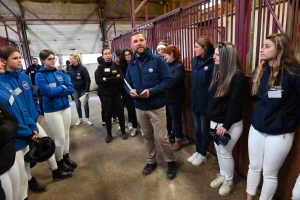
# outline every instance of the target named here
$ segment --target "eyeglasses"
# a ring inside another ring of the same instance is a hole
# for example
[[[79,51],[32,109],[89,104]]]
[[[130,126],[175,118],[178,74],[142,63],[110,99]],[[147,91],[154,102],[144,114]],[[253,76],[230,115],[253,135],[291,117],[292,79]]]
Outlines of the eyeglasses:
[[[48,61],[56,61],[58,59],[54,57],[52,58],[47,58]]]
[[[226,49],[226,46],[224,42],[218,42],[217,45],[218,48],[222,48],[225,47]]]

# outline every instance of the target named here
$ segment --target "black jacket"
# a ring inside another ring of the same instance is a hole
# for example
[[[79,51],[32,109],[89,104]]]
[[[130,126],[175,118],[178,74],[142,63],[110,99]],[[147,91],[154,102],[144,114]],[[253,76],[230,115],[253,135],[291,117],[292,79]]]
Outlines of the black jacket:
[[[72,66],[68,67],[68,74],[70,75],[72,84],[74,85],[74,89],[77,90],[85,90],[85,92],[89,92],[90,90],[90,86],[91,80],[88,72],[86,67],[80,64],[79,64],[75,66],[71,65]]]
[[[166,104],[173,104],[171,105],[178,104],[182,104],[184,100],[185,92],[184,79],[185,81],[185,69],[182,63],[174,60],[173,62],[169,63],[168,64],[171,74],[173,79],[171,88],[166,90],[165,93],[165,100]]]
[[[213,55],[209,55],[209,56],[203,59],[199,57],[197,57],[193,58],[191,62],[192,64],[192,87],[190,93],[190,99],[191,111],[205,115],[206,115],[207,111],[207,106],[209,95],[208,91],[210,83],[214,69],[214,64]]]
[[[41,67],[40,65],[36,66],[33,64],[31,65],[30,65],[27,69],[25,73],[30,76],[31,81],[33,85],[37,85],[35,83],[35,79],[36,71]]]
[[[207,112],[207,116],[210,120],[215,122],[222,123],[224,128],[228,131],[232,125],[242,119],[243,99],[244,92],[245,88],[245,75],[240,71],[236,71],[232,79],[229,92],[226,96],[217,98],[214,96],[217,90],[218,82],[215,82],[210,92],[208,105]]]
[[[15,154],[14,141],[13,141],[15,133],[16,133],[19,127],[17,118],[14,116],[9,112],[0,104],[0,112],[1,110],[0,117],[0,175],[1,175],[6,172],[6,171],[12,167],[15,161]]]
[[[263,76],[262,76],[258,94],[254,98],[256,102],[254,113],[252,117],[252,126],[257,130],[264,133],[275,135],[294,132],[296,127],[300,125],[300,68],[291,67],[289,68],[298,75],[292,75],[286,71],[283,72],[282,89],[282,98],[268,98],[268,80],[270,76],[270,67],[267,67],[264,72]],[[281,79],[281,73],[279,73],[275,82],[274,86],[279,86]]]
[[[95,79],[98,86],[98,94],[105,95],[103,96],[108,96],[122,93],[123,85],[124,84],[123,77],[124,79],[123,73],[119,66],[116,63],[112,62],[108,62],[110,63],[105,62],[105,63],[99,66],[98,67],[95,73]],[[119,73],[121,77],[116,77]],[[106,81],[103,80],[104,76],[106,79]]]

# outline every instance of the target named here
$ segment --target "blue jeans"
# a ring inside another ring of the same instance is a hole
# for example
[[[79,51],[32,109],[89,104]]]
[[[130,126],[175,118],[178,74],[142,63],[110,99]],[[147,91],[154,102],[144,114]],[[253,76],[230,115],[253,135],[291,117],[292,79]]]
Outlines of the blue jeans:
[[[200,153],[202,156],[206,156],[206,155],[210,141],[208,137],[209,136],[210,122],[207,117],[206,115],[203,115],[199,113],[192,112],[195,127],[196,135],[196,152]]]
[[[181,139],[182,135],[182,104],[177,104],[173,105],[167,104],[166,106],[167,120],[167,124],[168,136],[171,136],[172,126],[173,125],[174,125],[175,137],[177,139]]]
[[[75,90],[73,94],[76,106],[76,108],[78,115],[79,118],[82,118],[81,101],[78,99],[82,96],[85,95],[85,90]],[[84,105],[85,117],[88,118],[89,118],[89,109],[88,102]]]

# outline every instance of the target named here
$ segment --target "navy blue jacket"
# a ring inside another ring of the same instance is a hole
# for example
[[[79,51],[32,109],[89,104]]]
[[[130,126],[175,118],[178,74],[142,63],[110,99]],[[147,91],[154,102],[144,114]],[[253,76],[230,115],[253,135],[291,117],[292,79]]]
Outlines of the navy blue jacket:
[[[68,97],[68,95],[73,93],[74,89],[73,85],[64,73],[56,69],[50,70],[44,67],[42,67],[37,71],[36,78],[36,83],[41,92],[42,95],[44,112],[48,113],[63,110],[70,107]],[[66,89],[62,86],[65,85]]]
[[[5,74],[0,74],[1,79],[2,81],[8,83],[15,91],[17,88],[21,89],[21,93],[18,95],[23,102],[24,100],[24,109],[26,109],[29,113],[30,116],[36,123],[38,118],[41,114],[40,105],[39,107],[37,96],[34,90],[30,80],[28,76],[25,74],[19,71],[15,72],[5,71]]]
[[[240,71],[236,71],[232,79],[229,92],[226,96],[222,97],[217,97],[219,98],[214,97],[216,92],[217,92],[218,82],[215,82],[210,92],[207,112],[207,116],[210,120],[215,122],[222,123],[224,128],[228,131],[234,123],[238,122],[242,119],[243,101],[244,94],[245,88],[245,75]]]
[[[142,56],[145,58],[141,61],[137,61],[138,58],[136,54],[134,54],[128,65],[126,76],[126,81],[130,84],[133,89],[137,89],[136,90],[139,95],[144,89],[148,89],[150,93],[149,98],[134,98],[135,107],[141,110],[153,110],[158,109],[165,106],[165,93],[166,89],[169,89],[172,85],[172,76],[170,72],[169,68],[167,64],[162,57],[160,57],[157,55],[153,54],[148,47],[144,55]],[[129,87],[125,86],[127,93],[130,93]],[[141,63],[141,66],[138,65],[138,62]]]
[[[84,90],[85,92],[89,92],[90,90],[90,86],[91,80],[88,72],[86,67],[80,64],[79,64],[75,66],[72,65],[68,67],[68,74],[70,75],[72,84],[73,84],[75,90]]]
[[[211,55],[203,59],[199,57],[194,57],[191,62],[192,66],[192,87],[190,93],[190,100],[191,110],[194,112],[199,113],[203,115],[207,115],[207,106],[209,95],[208,91],[210,83],[214,69],[214,64],[213,55]]]
[[[292,75],[286,71],[283,72],[282,89],[282,98],[268,98],[268,80],[270,76],[270,67],[267,66],[261,79],[261,83],[260,85],[258,94],[254,98],[256,102],[254,113],[252,117],[252,126],[257,130],[264,133],[275,135],[293,132],[295,131],[296,127],[300,125],[300,68],[296,69],[295,67],[289,67],[299,76]],[[279,73],[275,82],[274,86],[279,86],[281,78],[281,73]]]
[[[24,103],[15,92],[9,84],[2,82],[0,82],[0,101],[3,107],[4,107],[12,114],[16,117],[17,117],[19,123],[19,127],[14,139],[14,144],[16,152],[17,151],[22,149],[28,145],[28,140],[33,136],[33,132],[34,130],[38,131],[38,129],[35,121],[30,117],[28,112],[26,111],[28,110],[23,109],[24,105],[23,106]]]
[[[165,98],[166,104],[182,104],[184,100],[185,94],[185,88],[184,84],[185,76],[185,69],[182,63],[175,60],[173,62],[169,63],[167,63],[168,65],[173,79],[171,88],[165,91]]]

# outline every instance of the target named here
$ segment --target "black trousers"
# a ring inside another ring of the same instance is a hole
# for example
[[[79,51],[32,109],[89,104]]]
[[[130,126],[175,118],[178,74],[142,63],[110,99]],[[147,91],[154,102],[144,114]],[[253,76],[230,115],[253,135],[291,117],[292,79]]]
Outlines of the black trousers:
[[[128,113],[128,121],[132,123],[133,128],[137,128],[138,124],[137,123],[137,118],[135,109],[134,105],[134,101],[132,97],[124,90],[123,92],[124,102],[124,103],[127,109]]]
[[[114,109],[119,120],[119,124],[121,128],[121,132],[124,133],[125,133],[125,126],[124,113],[123,98],[121,93],[119,94],[111,95],[107,96],[103,95],[102,98],[102,102],[105,119],[107,133],[110,133],[111,135],[111,127],[112,129],[111,121],[113,110]]]

